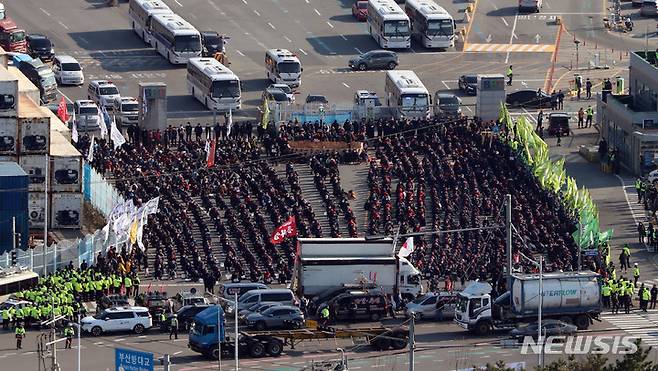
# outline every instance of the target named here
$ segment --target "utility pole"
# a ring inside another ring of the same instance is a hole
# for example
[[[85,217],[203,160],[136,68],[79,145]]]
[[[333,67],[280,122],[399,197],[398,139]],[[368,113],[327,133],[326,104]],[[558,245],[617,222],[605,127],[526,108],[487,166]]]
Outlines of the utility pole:
[[[46,254],[48,238],[48,222],[49,220],[48,215],[49,211],[48,206],[48,194],[49,172],[49,157],[46,153],[46,161],[45,172],[46,176],[45,187],[45,192],[44,215],[44,237],[43,254],[42,258],[43,262],[43,276],[44,278],[47,274]]]
[[[409,371],[414,371],[415,367],[414,362],[415,340],[415,313],[411,313],[410,321],[409,334]]]
[[[506,247],[507,269],[507,290],[511,290],[512,260],[512,218],[511,195],[506,193],[505,198],[505,229]]]
[[[16,218],[14,217],[12,217],[12,253],[17,253],[16,239],[17,236],[16,231]],[[7,255],[11,255],[11,253]],[[10,266],[8,263],[8,267]]]
[[[238,300],[238,295],[237,290],[234,295],[235,309],[235,334],[234,343],[235,367],[235,371],[239,371],[239,347],[238,342],[239,344],[238,337],[239,339],[238,328],[238,310],[237,306]]]
[[[221,312],[218,307],[217,314],[217,330],[218,336],[217,334],[218,346],[218,371],[221,371],[221,348],[222,350],[221,343],[222,339],[221,338],[221,331],[223,326],[221,322],[221,318],[220,314]],[[235,303],[235,311],[237,312],[238,311],[237,300]]]
[[[538,328],[539,334],[538,334],[541,344],[541,348],[539,358],[539,369],[543,371],[543,362],[544,346],[545,340],[542,336],[542,318],[543,296],[543,257],[541,254],[539,257],[539,296],[538,301],[539,299],[538,310]]]

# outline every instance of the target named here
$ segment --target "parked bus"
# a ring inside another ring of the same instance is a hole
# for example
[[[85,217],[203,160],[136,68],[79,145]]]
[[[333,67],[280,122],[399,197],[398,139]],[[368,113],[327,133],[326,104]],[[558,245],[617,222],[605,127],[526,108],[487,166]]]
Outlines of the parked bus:
[[[160,0],[130,0],[129,5],[129,16],[131,20],[132,28],[136,34],[140,36],[145,43],[150,44],[150,35],[149,30],[152,16],[156,14],[173,14],[173,12],[165,3]]]
[[[184,19],[178,15],[174,14],[153,14],[149,31],[151,34],[150,42],[153,47],[172,64],[186,64],[190,58],[201,57],[202,49],[200,32]]]
[[[189,93],[211,110],[222,111],[227,111],[241,108],[241,84],[239,78],[228,68],[213,58],[191,58],[188,63],[187,68],[187,85]]]
[[[413,71],[407,70],[394,70],[392,71],[387,71],[385,86],[387,105],[394,110],[394,113],[397,118],[404,117],[420,117],[425,118],[429,117],[432,104],[431,97],[428,91],[422,82]]]
[[[15,22],[10,17],[6,16],[0,20],[0,45],[5,51],[25,53],[27,50],[26,31],[18,28]]]
[[[286,84],[292,87],[299,87],[301,84],[301,74],[303,70],[301,63],[297,56],[286,49],[271,49],[266,51],[265,62],[267,73],[267,78],[276,83]]]
[[[368,5],[368,14],[367,21],[370,35],[377,41],[382,48],[410,48],[411,44],[410,37],[410,22],[409,18],[394,0],[369,0]]]
[[[453,47],[455,42],[455,22],[453,18],[445,9],[438,5],[432,0],[406,0],[405,10],[411,22],[411,36],[420,42],[425,48],[446,48]]]
[[[0,278],[0,296],[10,295],[22,290],[30,289],[37,285],[39,277],[36,273],[28,270],[23,271],[17,271],[9,274]]]

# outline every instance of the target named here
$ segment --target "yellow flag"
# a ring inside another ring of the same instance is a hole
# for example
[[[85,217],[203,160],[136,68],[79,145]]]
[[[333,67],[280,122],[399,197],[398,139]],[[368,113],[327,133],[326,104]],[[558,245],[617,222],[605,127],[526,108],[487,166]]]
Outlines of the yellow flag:
[[[137,240],[137,235],[139,224],[139,219],[140,218],[136,217],[131,225],[129,233],[130,239],[131,244],[135,244]]]

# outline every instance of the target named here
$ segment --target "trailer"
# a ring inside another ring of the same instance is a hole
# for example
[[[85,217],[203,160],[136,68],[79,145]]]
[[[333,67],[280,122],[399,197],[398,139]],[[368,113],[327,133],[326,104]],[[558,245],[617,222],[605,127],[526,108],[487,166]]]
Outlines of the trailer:
[[[238,352],[242,355],[258,358],[267,356],[274,357],[281,355],[285,346],[295,350],[295,346],[302,342],[312,340],[349,339],[362,339],[378,350],[397,349],[404,349],[408,343],[408,330],[403,327],[394,328],[380,327],[338,328],[318,326],[316,321],[307,321],[306,328],[293,330],[251,331],[240,331],[238,338]],[[220,348],[222,356],[232,356],[235,349],[235,340],[226,331],[224,313],[221,306],[213,305],[195,316],[189,335],[188,347],[194,351],[214,359],[219,356]],[[219,322],[219,335],[217,332]]]

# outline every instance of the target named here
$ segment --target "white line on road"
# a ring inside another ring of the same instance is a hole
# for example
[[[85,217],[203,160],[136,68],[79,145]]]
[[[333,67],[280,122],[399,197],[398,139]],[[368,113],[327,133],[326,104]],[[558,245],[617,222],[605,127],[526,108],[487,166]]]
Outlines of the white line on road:
[[[341,34],[340,36],[343,40],[347,41],[348,40],[345,36]]]
[[[321,14],[315,7],[314,10],[318,16],[321,16]]]
[[[509,43],[510,45],[512,44],[515,33],[515,31],[518,19],[518,14],[514,16],[514,21],[511,34]],[[509,50],[506,55],[505,64],[507,64],[509,59],[510,54]]]
[[[441,81],[442,83],[446,88],[446,89],[450,89],[449,85],[445,82],[447,81]]]
[[[504,17],[501,17],[501,19],[505,25],[505,26],[509,27],[509,25],[507,21],[506,21]]]
[[[144,335],[142,335],[140,336],[137,337],[141,339],[143,338],[146,338],[148,336]]]
[[[192,13],[189,14],[191,18],[196,19],[198,19],[196,15]]]
[[[58,89],[57,88],[57,92],[67,100],[68,102],[73,103],[73,101],[71,99]]]
[[[470,111],[468,112],[472,112],[472,110],[469,106],[465,106],[466,109]]]
[[[236,49],[236,51],[239,55],[244,56],[246,55],[244,54],[239,50]]]
[[[304,55],[308,55],[308,53],[302,49],[300,48],[299,47],[299,51],[303,53]]]
[[[270,22],[266,23],[274,30],[276,29],[274,25]]]
[[[242,0],[242,1],[246,6],[248,4],[246,0]]]
[[[334,27],[329,21],[325,22],[332,28],[334,28]]]
[[[85,38],[80,36],[79,39],[84,43],[89,44],[89,41]]]
[[[178,0],[174,0],[178,6],[179,5],[180,7],[184,7],[183,6]]]
[[[348,88],[351,87],[349,85],[344,82],[343,81],[342,85]]]
[[[615,174],[615,175],[619,180],[621,184],[622,189],[624,193],[625,199],[627,203],[629,210],[630,213],[634,220],[636,225],[638,224],[638,218],[635,214],[627,192],[626,191],[626,187],[630,187],[630,185],[626,186],[624,180],[619,175]]]
[[[67,26],[67,25],[60,21],[58,21],[59,24],[67,30],[71,29]]]
[[[52,15],[44,9],[42,8],[39,9],[46,15],[50,17]]]
[[[310,1],[309,0],[305,0],[306,3],[309,4],[310,4]]]
[[[177,355],[183,352],[181,351],[176,351],[178,352],[174,352],[173,355]]]
[[[284,36],[284,40],[285,39],[290,43],[292,43],[292,40],[286,36]]]
[[[363,53],[359,48],[355,47],[354,48],[359,54],[363,54]]]
[[[257,10],[253,10],[253,11],[256,15],[260,17],[261,15]]]
[[[119,338],[114,340],[116,341],[114,342],[119,342],[127,340],[124,338]]]

